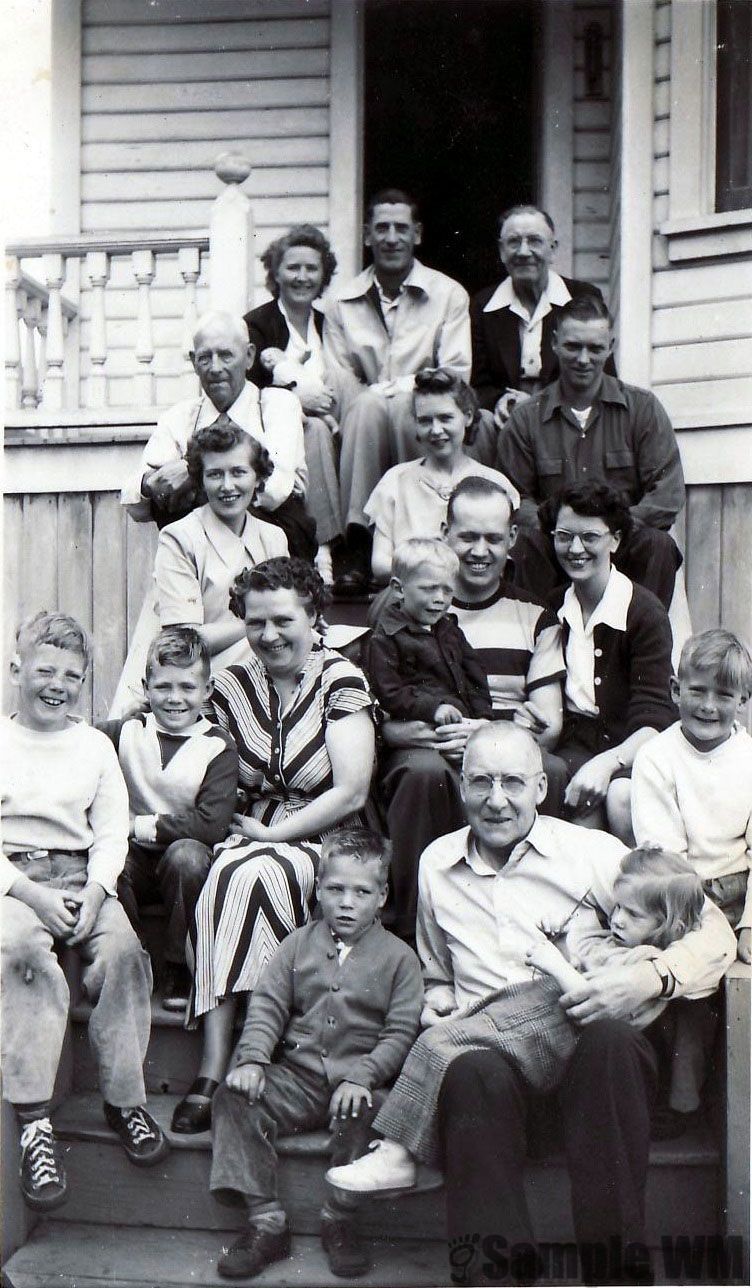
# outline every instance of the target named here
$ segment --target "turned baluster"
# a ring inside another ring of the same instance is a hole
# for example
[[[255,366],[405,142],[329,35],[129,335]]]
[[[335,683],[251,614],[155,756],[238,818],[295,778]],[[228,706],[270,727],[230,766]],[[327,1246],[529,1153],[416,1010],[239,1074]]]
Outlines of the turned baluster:
[[[6,406],[9,410],[19,408],[21,401],[21,348],[19,330],[19,318],[20,312],[18,294],[21,278],[19,258],[9,255],[6,259],[6,312],[4,346],[5,350],[4,360],[5,364]]]
[[[181,379],[182,386],[187,397],[198,392],[198,380],[190,358],[198,316],[196,283],[200,273],[200,252],[198,247],[181,247],[178,252],[178,266],[185,285],[185,298],[183,322],[182,355],[183,359]]]
[[[86,270],[92,290],[91,313],[91,329],[89,349],[89,357],[91,368],[88,385],[88,405],[93,408],[107,407],[108,399],[107,377],[105,371],[107,355],[107,332],[106,321],[105,288],[109,279],[110,269],[109,258],[106,252],[91,251],[86,254]]]
[[[215,164],[215,173],[226,186],[213,204],[210,220],[210,299],[212,308],[230,312],[236,315],[244,315],[252,305],[254,252],[253,221],[251,202],[240,186],[248,177],[251,171],[251,163],[243,156],[235,151],[221,154]]]
[[[138,304],[135,355],[139,368],[134,377],[134,400],[137,405],[150,406],[154,403],[154,378],[153,369],[154,349],[151,307],[150,287],[155,275],[154,253],[150,250],[138,250],[133,252],[131,257],[133,273],[138,284]]]
[[[36,344],[36,334],[41,314],[41,304],[38,298],[28,295],[25,299],[22,315],[25,328],[22,361],[22,407],[28,409],[36,409],[39,403],[38,387],[39,383]]]
[[[64,404],[64,339],[62,297],[62,289],[65,278],[65,262],[61,254],[53,253],[43,255],[43,266],[46,284],[49,295],[46,324],[45,364],[40,363],[42,375],[42,401],[45,409],[60,410]]]

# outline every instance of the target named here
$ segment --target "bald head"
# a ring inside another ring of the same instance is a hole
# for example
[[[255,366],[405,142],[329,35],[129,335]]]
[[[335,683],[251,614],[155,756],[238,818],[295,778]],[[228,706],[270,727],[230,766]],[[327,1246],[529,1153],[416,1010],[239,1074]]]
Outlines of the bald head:
[[[501,760],[511,756],[525,772],[540,773],[544,771],[540,747],[528,730],[508,722],[498,722],[483,725],[471,734],[466,744],[463,760],[463,773],[467,773],[480,758],[486,761],[489,757]]]
[[[535,821],[537,808],[545,797],[547,782],[538,745],[528,731],[509,723],[494,723],[482,727],[469,738],[465,750],[461,780],[461,791],[467,817],[478,851],[491,866],[498,868],[504,864],[514,847],[528,835]]]
[[[193,339],[193,348],[190,357],[203,389],[219,412],[227,411],[235,402],[244,388],[247,371],[252,364],[256,349],[250,344],[247,327],[243,319],[228,312],[212,311],[206,313],[199,319]]]

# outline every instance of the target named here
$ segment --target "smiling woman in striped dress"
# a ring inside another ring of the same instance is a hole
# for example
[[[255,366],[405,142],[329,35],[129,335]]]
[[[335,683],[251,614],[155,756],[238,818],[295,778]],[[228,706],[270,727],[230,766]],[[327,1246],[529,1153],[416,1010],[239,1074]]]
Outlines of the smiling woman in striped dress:
[[[207,1129],[212,1095],[225,1071],[230,1052],[237,994],[250,992],[279,941],[308,920],[321,835],[354,819],[367,800],[374,761],[373,702],[363,673],[320,641],[320,619],[327,593],[318,572],[300,559],[276,558],[245,571],[236,579],[231,595],[233,610],[244,622],[252,653],[249,660],[218,674],[212,701],[218,723],[235,737],[240,759],[240,783],[247,801],[233,820],[233,832],[220,847],[197,907],[194,935],[195,963],[194,1018],[204,1017],[204,1051],[198,1076],[186,1098],[176,1107],[172,1129],[188,1133]]]

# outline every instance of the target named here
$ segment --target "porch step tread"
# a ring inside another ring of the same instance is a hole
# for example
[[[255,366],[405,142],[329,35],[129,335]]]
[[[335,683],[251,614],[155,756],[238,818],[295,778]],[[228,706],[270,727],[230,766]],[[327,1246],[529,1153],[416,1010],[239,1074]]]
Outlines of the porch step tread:
[[[84,1140],[114,1143],[117,1138],[103,1120],[101,1099],[95,1092],[82,1092],[71,1095],[54,1113],[55,1128],[63,1138],[70,1140]],[[650,1160],[651,1166],[712,1166],[719,1161],[719,1150],[709,1126],[701,1125],[676,1140],[652,1142]],[[169,1132],[172,1113],[180,1097],[171,1094],[149,1096],[148,1107],[155,1119],[168,1134],[174,1149],[207,1151],[211,1149],[211,1131],[194,1135],[180,1135]],[[328,1133],[324,1130],[279,1138],[277,1145],[280,1155],[318,1157],[326,1154]],[[536,1169],[564,1166],[563,1155],[555,1153],[535,1160]]]
[[[228,1283],[216,1274],[217,1257],[230,1240],[220,1232],[117,1227],[47,1220],[38,1225],[29,1241],[13,1255],[4,1269],[3,1284],[13,1288],[83,1288],[209,1288]],[[402,1240],[397,1248],[383,1241],[372,1241],[373,1269],[356,1282],[369,1288],[422,1288],[447,1282],[446,1243]],[[317,1236],[293,1236],[293,1257],[269,1267],[252,1282],[266,1288],[325,1288],[345,1282],[332,1276]]]

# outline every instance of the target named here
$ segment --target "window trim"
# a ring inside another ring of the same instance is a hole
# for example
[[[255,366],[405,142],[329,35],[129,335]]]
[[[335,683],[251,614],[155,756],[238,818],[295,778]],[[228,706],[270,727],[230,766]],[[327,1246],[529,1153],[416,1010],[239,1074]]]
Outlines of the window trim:
[[[752,250],[752,209],[716,212],[716,70],[717,0],[676,0],[672,3],[670,156],[669,177],[669,218],[659,228],[667,240],[669,261],[673,262],[726,255],[749,254]],[[687,158],[699,158],[698,164],[687,164]]]

